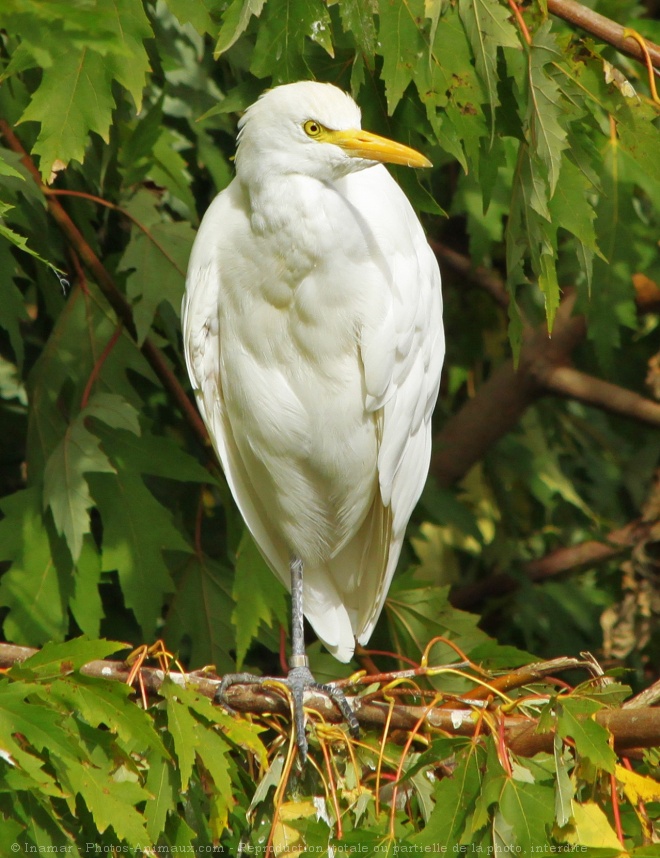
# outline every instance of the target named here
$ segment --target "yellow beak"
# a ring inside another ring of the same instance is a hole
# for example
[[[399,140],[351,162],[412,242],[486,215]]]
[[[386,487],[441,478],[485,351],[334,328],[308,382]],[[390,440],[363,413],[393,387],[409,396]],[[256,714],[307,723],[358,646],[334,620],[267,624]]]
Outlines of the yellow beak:
[[[326,130],[324,136],[324,142],[332,143],[340,147],[350,156],[387,163],[397,164],[412,167],[431,167],[432,163],[424,155],[409,147],[386,138],[358,129],[341,131]]]

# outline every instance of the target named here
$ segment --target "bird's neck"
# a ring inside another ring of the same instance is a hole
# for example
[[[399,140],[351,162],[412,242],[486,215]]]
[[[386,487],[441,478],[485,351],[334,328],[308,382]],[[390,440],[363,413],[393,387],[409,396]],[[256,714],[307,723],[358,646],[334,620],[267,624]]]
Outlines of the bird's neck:
[[[300,236],[309,235],[314,232],[325,199],[331,191],[328,185],[312,177],[296,174],[263,175],[256,181],[245,182],[243,186],[248,198],[251,222],[254,232],[260,234],[292,233]]]

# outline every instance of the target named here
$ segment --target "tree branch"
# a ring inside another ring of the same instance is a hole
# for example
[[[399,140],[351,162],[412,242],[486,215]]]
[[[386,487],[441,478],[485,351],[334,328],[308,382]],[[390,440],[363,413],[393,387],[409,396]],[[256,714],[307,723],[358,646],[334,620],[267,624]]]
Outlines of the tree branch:
[[[624,37],[625,27],[588,8],[575,0],[547,0],[548,11],[554,15],[586,31],[614,47],[618,50],[631,56],[645,64],[645,55],[639,43],[631,37]],[[653,65],[656,69],[660,69],[660,46],[646,40],[646,46]]]
[[[587,330],[585,317],[572,315],[576,297],[575,293],[569,292],[560,305],[551,337],[544,323],[535,329],[525,323],[519,363],[516,369],[510,359],[497,367],[473,397],[467,401],[459,411],[450,417],[434,439],[431,472],[440,485],[448,486],[462,479],[472,466],[483,459],[490,448],[517,425],[525,412],[539,397],[546,395],[557,395],[656,426],[660,426],[660,404],[624,388],[582,373],[570,366],[571,356],[576,346],[583,341]],[[509,299],[503,282],[497,274],[484,268],[472,268],[469,258],[435,241],[432,246],[444,271],[449,270],[489,293],[500,307],[507,309]]]
[[[524,564],[522,570],[526,578],[537,583],[579,568],[596,564],[620,555],[631,547],[649,538],[655,523],[637,520],[604,536],[603,541],[589,540],[574,546],[560,548],[543,557]],[[473,609],[490,596],[507,594],[518,588],[520,581],[506,572],[492,574],[479,582],[453,589],[450,596],[451,605],[464,610]]]
[[[569,366],[546,366],[537,379],[544,387],[546,392],[579,401],[585,404],[597,407],[615,414],[638,420],[660,428],[660,404],[627,389],[581,372]]]
[[[492,445],[516,426],[527,408],[546,391],[540,381],[548,371],[548,366],[558,366],[567,363],[574,348],[585,337],[586,323],[583,316],[571,316],[576,296],[572,295],[563,300],[557,313],[552,338],[544,325],[535,330],[526,329],[523,334],[523,341],[518,368],[514,368],[513,361],[508,360],[495,369],[473,398],[469,399],[461,409],[447,421],[443,428],[434,438],[434,453],[431,464],[431,472],[440,485],[447,486],[461,479],[475,463],[481,460]]]
[[[390,729],[412,730],[422,721],[428,728],[445,732],[451,735],[476,736],[480,728],[473,716],[474,708],[488,705],[486,700],[479,700],[480,694],[473,694],[471,702],[468,695],[461,698],[449,698],[446,703],[431,708],[421,705],[392,704],[376,700],[370,695],[365,699],[349,697],[359,721],[364,726],[383,726],[388,723]],[[627,709],[601,709],[594,718],[612,733],[615,750],[650,747],[660,744],[660,709],[638,704]],[[512,751],[523,756],[532,756],[542,750],[552,751],[554,732],[537,734],[538,720],[525,715],[499,713],[498,718],[503,724],[505,740]],[[236,711],[255,714],[290,714],[289,702],[274,688],[236,684],[226,690],[227,703]],[[204,672],[188,674],[142,666],[139,671],[140,684],[149,695],[157,695],[167,675],[174,684],[192,686],[202,695],[214,700],[221,680]],[[493,682],[503,690],[519,687],[561,670],[580,668],[587,669],[593,676],[593,662],[587,659],[561,658],[520,668],[507,676],[494,678]],[[125,683],[132,668],[124,662],[98,659],[84,666],[81,674]],[[327,696],[314,692],[306,692],[305,705],[321,714],[324,719],[334,723],[342,722],[342,714]],[[31,648],[0,643],[0,669],[22,662],[38,651]],[[412,671],[404,671],[387,674],[387,681],[408,677]],[[364,677],[365,682],[372,683],[374,677]],[[419,676],[419,669],[412,674]]]

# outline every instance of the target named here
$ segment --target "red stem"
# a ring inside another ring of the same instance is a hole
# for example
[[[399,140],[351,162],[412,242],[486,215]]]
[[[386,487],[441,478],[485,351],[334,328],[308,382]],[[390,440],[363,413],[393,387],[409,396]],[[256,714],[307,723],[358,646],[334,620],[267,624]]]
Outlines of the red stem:
[[[621,844],[623,845],[624,841],[620,815],[618,795],[617,792],[617,784],[615,775],[611,774],[610,776],[612,807],[617,836]]]
[[[92,388],[100,373],[101,369],[115,346],[123,329],[123,326],[120,321],[93,367],[84,390],[81,400],[81,410],[87,406],[91,394]]]

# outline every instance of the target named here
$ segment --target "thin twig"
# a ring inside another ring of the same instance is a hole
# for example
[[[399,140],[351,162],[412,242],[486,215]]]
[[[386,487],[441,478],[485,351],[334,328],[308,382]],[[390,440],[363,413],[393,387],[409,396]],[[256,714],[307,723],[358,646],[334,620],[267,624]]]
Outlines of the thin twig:
[[[85,192],[63,189],[56,189],[42,185],[42,191],[47,196],[67,196],[81,198],[115,211],[125,217],[138,227],[149,240],[159,251],[182,277],[185,277],[186,272],[178,264],[161,243],[156,239],[151,231],[138,219],[125,208],[95,195]]]
[[[509,5],[513,12],[525,40],[528,45],[532,45],[532,38],[526,24],[521,10],[516,1],[517,0],[508,0]]]
[[[625,27],[611,20],[574,0],[547,0],[547,7],[549,12],[573,25],[585,30],[608,44],[644,63],[646,59],[644,52],[636,40],[625,35]],[[655,69],[660,69],[660,46],[646,40],[646,49]]]

